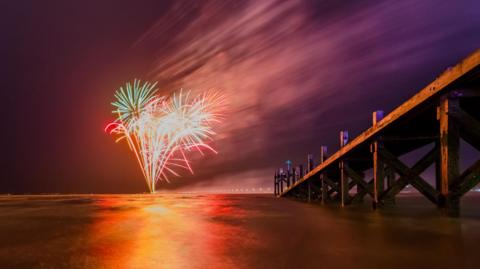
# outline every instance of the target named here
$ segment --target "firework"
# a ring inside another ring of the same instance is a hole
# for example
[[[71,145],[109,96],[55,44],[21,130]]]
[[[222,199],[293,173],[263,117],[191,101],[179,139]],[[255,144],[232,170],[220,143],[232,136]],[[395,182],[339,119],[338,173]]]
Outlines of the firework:
[[[157,90],[155,87],[157,83],[153,83],[145,82],[142,86],[140,80],[135,79],[132,87],[131,83],[127,82],[124,87],[120,87],[116,92],[114,96],[118,99],[111,104],[117,109],[112,112],[118,115],[118,121],[120,121],[128,127],[131,121],[135,121],[139,116],[145,106],[155,98],[155,94]]]
[[[115,121],[107,125],[105,131],[118,135],[117,142],[125,139],[133,152],[140,166],[150,192],[155,192],[156,183],[163,180],[168,182],[171,175],[178,176],[177,169],[184,169],[194,173],[187,157],[192,151],[199,151],[203,156],[203,151],[217,152],[207,144],[215,134],[213,127],[220,122],[224,98],[216,92],[207,92],[192,99],[190,92],[181,90],[170,97],[159,96],[155,94],[157,92],[156,85],[146,82],[142,85],[139,80],[135,80],[133,84],[128,83],[117,91],[115,95],[117,101],[112,104],[116,109],[112,112],[118,116]]]

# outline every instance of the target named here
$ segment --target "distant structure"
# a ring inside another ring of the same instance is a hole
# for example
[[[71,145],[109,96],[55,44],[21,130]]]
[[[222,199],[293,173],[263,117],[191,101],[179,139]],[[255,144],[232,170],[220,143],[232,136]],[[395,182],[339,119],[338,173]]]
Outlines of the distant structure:
[[[291,197],[307,201],[317,200],[323,203],[337,203],[342,207],[356,203],[361,203],[366,195],[371,196],[373,209],[384,206],[395,204],[395,196],[409,184],[449,216],[458,216],[460,208],[460,198],[480,182],[480,154],[473,164],[463,172],[459,170],[459,146],[461,138],[480,152],[480,48],[454,67],[448,69],[430,84],[404,103],[385,116],[383,111],[373,111],[372,126],[350,142],[347,131],[340,131],[340,149],[327,158],[327,147],[321,146],[319,164],[314,167],[312,154],[308,154],[306,169],[302,165],[294,166],[290,163],[286,168],[281,168],[274,172],[274,194],[278,197]],[[398,157],[432,143],[432,149],[412,166],[405,165]],[[434,163],[437,172],[435,186],[431,186],[419,175]],[[372,169],[372,178],[366,178],[365,172]]]

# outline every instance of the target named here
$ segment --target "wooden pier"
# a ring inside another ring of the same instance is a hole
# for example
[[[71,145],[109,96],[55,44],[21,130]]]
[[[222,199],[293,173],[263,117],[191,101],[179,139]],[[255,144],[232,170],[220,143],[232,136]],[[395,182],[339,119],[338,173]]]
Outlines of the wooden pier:
[[[459,167],[460,153],[460,138],[480,152],[480,48],[454,67],[449,68],[435,80],[386,116],[382,111],[373,111],[372,126],[349,142],[348,131],[340,131],[340,149],[327,158],[327,148],[323,146],[319,149],[319,164],[315,167],[313,156],[309,153],[305,169],[302,165],[294,166],[290,162],[283,168],[276,170],[274,178],[274,194],[278,197],[291,197],[307,201],[320,201],[324,203],[338,203],[341,207],[363,202],[364,197],[371,196],[373,210],[374,208],[395,204],[395,197],[409,184],[449,216],[458,216],[460,208],[460,198],[480,182],[480,153],[476,156],[473,164],[462,172]],[[430,144],[432,148],[412,166],[407,165],[398,157]],[[420,176],[430,165],[435,165],[435,182],[434,187]]]

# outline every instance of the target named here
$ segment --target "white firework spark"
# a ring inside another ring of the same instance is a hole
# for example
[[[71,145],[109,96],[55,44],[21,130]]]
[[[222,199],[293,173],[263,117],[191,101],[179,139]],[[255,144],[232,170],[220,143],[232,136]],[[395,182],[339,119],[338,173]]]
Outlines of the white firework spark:
[[[141,168],[150,192],[155,192],[156,183],[162,180],[169,181],[169,175],[178,176],[177,169],[186,169],[193,173],[187,155],[193,151],[198,151],[203,154],[204,150],[217,153],[212,147],[207,144],[215,134],[213,127],[221,121],[224,104],[224,97],[217,92],[207,92],[194,98],[190,98],[190,92],[179,91],[168,98],[155,95],[155,85],[147,82],[142,85],[140,81],[135,80],[132,87],[130,83],[126,84],[125,91],[122,87],[115,94],[117,101],[112,103],[117,109],[113,112],[118,115],[117,119],[105,127],[110,133],[119,135],[117,142],[123,139],[127,141],[130,148],[133,152]]]

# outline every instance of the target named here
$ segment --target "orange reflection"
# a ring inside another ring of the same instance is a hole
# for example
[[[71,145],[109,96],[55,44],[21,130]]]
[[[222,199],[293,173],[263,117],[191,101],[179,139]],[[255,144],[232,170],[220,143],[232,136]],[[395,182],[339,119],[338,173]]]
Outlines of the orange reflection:
[[[118,199],[114,196],[106,196],[97,203],[98,211],[89,233],[90,256],[100,264],[93,265],[105,268],[210,268],[213,264],[221,268],[239,268],[241,264],[234,264],[232,257],[235,257],[234,251],[238,246],[232,241],[232,237],[239,237],[252,242],[245,230],[236,224],[242,221],[245,213],[232,207],[231,201],[226,200],[221,196],[208,196],[203,199],[192,199],[178,195],[161,196],[150,195],[146,196],[130,196],[127,200],[123,195],[122,199]]]

